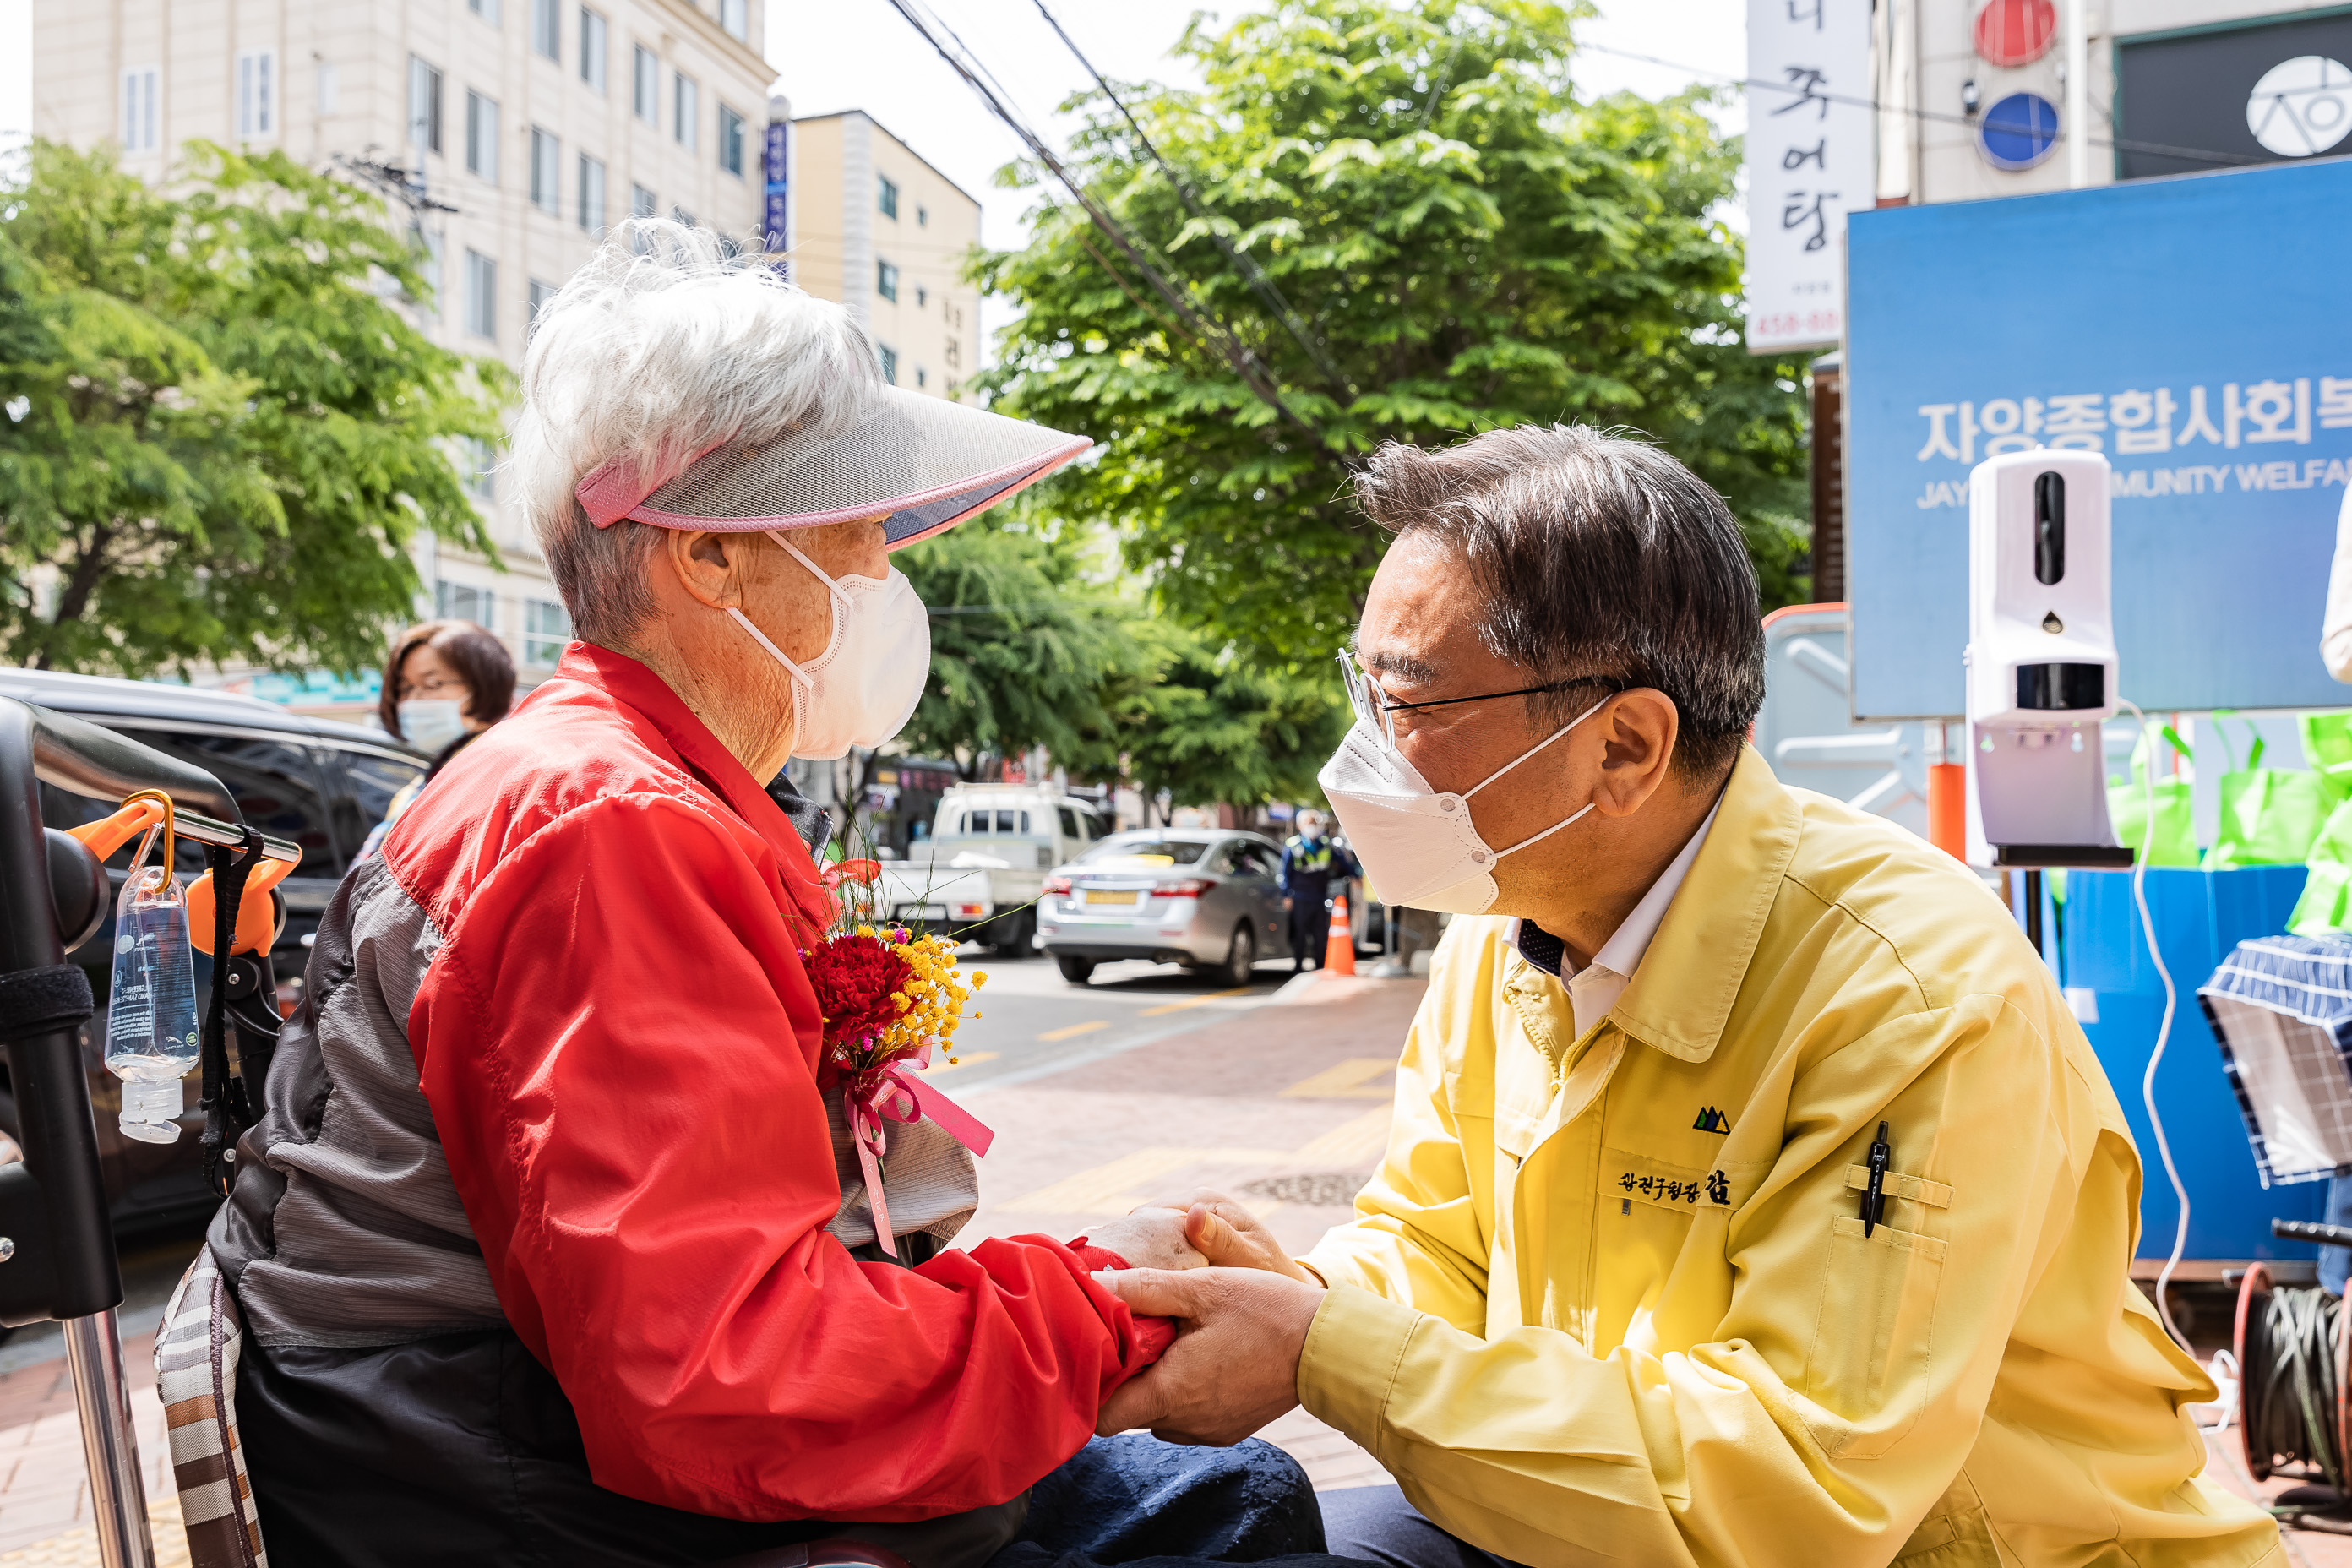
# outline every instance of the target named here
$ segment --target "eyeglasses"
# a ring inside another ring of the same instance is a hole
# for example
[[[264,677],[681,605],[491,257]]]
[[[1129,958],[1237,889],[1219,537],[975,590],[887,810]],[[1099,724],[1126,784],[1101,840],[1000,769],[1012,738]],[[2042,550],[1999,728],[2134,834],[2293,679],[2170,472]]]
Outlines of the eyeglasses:
[[[454,696],[462,698],[470,696],[470,689],[463,680],[445,677],[437,672],[418,681],[402,681],[397,689],[396,700],[406,700],[418,698],[438,699]]]
[[[1345,648],[1336,654],[1350,702],[1358,718],[1380,729],[1391,745],[1397,743],[1391,713],[1570,689],[1580,686],[1600,685],[1608,687],[1612,694],[1629,689],[1625,685],[1597,676],[1575,677],[1549,683],[1507,690],[1418,702],[1389,701],[1364,669],[1358,657]]]

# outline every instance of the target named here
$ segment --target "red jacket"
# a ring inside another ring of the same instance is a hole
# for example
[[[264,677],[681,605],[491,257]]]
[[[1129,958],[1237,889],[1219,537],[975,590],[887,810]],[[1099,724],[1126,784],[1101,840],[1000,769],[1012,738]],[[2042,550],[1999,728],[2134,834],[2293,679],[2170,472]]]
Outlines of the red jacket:
[[[910,1269],[855,1260],[824,1228],[841,1201],[819,1089],[820,1018],[797,952],[830,913],[807,850],[762,788],[656,675],[625,656],[575,642],[551,680],[457,759],[401,818],[383,848],[390,873],[444,935],[408,1017],[408,1035],[451,1173],[506,1316],[573,1402],[596,1483],[650,1502],[740,1519],[918,1520],[1003,1501],[1033,1483],[1085,1443],[1104,1397],[1151,1357],[1143,1333],[1072,1252],[1043,1237],[985,1241]]]

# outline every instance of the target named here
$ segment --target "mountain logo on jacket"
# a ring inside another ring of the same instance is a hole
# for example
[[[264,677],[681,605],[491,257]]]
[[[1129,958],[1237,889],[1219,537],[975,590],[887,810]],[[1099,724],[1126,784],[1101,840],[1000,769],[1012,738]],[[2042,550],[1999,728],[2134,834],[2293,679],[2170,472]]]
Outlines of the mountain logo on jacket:
[[[1700,1110],[1693,1125],[1695,1130],[1727,1135],[1731,1130],[1730,1119],[1710,1104]]]

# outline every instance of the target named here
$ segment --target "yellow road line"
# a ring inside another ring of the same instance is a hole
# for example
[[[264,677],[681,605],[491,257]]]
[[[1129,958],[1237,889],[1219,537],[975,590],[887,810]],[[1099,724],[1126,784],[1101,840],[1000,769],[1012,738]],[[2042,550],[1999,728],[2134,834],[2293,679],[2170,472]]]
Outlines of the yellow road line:
[[[951,1064],[941,1059],[926,1070],[925,1076],[932,1079],[999,1058],[1000,1053],[990,1051],[959,1052],[959,1060]]]
[[[1094,1020],[1040,1034],[1035,1037],[1042,1042],[1057,1042],[1109,1026],[1108,1020]]]
[[[1213,1001],[1242,995],[1249,994],[1250,988],[1242,987],[1200,995],[1177,1002],[1161,1005],[1141,1010],[1138,1016],[1141,1017],[1154,1017],[1202,1005]]]
[[[1392,1098],[1392,1086],[1385,1081],[1398,1067],[1395,1058],[1359,1058],[1345,1059],[1279,1092],[1283,1098],[1352,1098],[1388,1100]]]

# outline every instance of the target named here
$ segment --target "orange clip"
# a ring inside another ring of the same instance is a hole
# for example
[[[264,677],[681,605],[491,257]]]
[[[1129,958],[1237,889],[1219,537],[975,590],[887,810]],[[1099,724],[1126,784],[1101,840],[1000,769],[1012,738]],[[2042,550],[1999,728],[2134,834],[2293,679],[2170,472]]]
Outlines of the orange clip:
[[[264,952],[273,944],[277,932],[275,901],[268,896],[270,889],[296,868],[297,863],[268,858],[255,866],[248,874],[237,910],[237,921],[232,942],[232,952]],[[189,888],[186,896],[192,943],[197,952],[212,953],[215,917],[211,870],[205,871]]]
[[[165,803],[160,795],[142,795],[132,798],[107,818],[66,829],[102,861],[135,836],[166,818]]]

